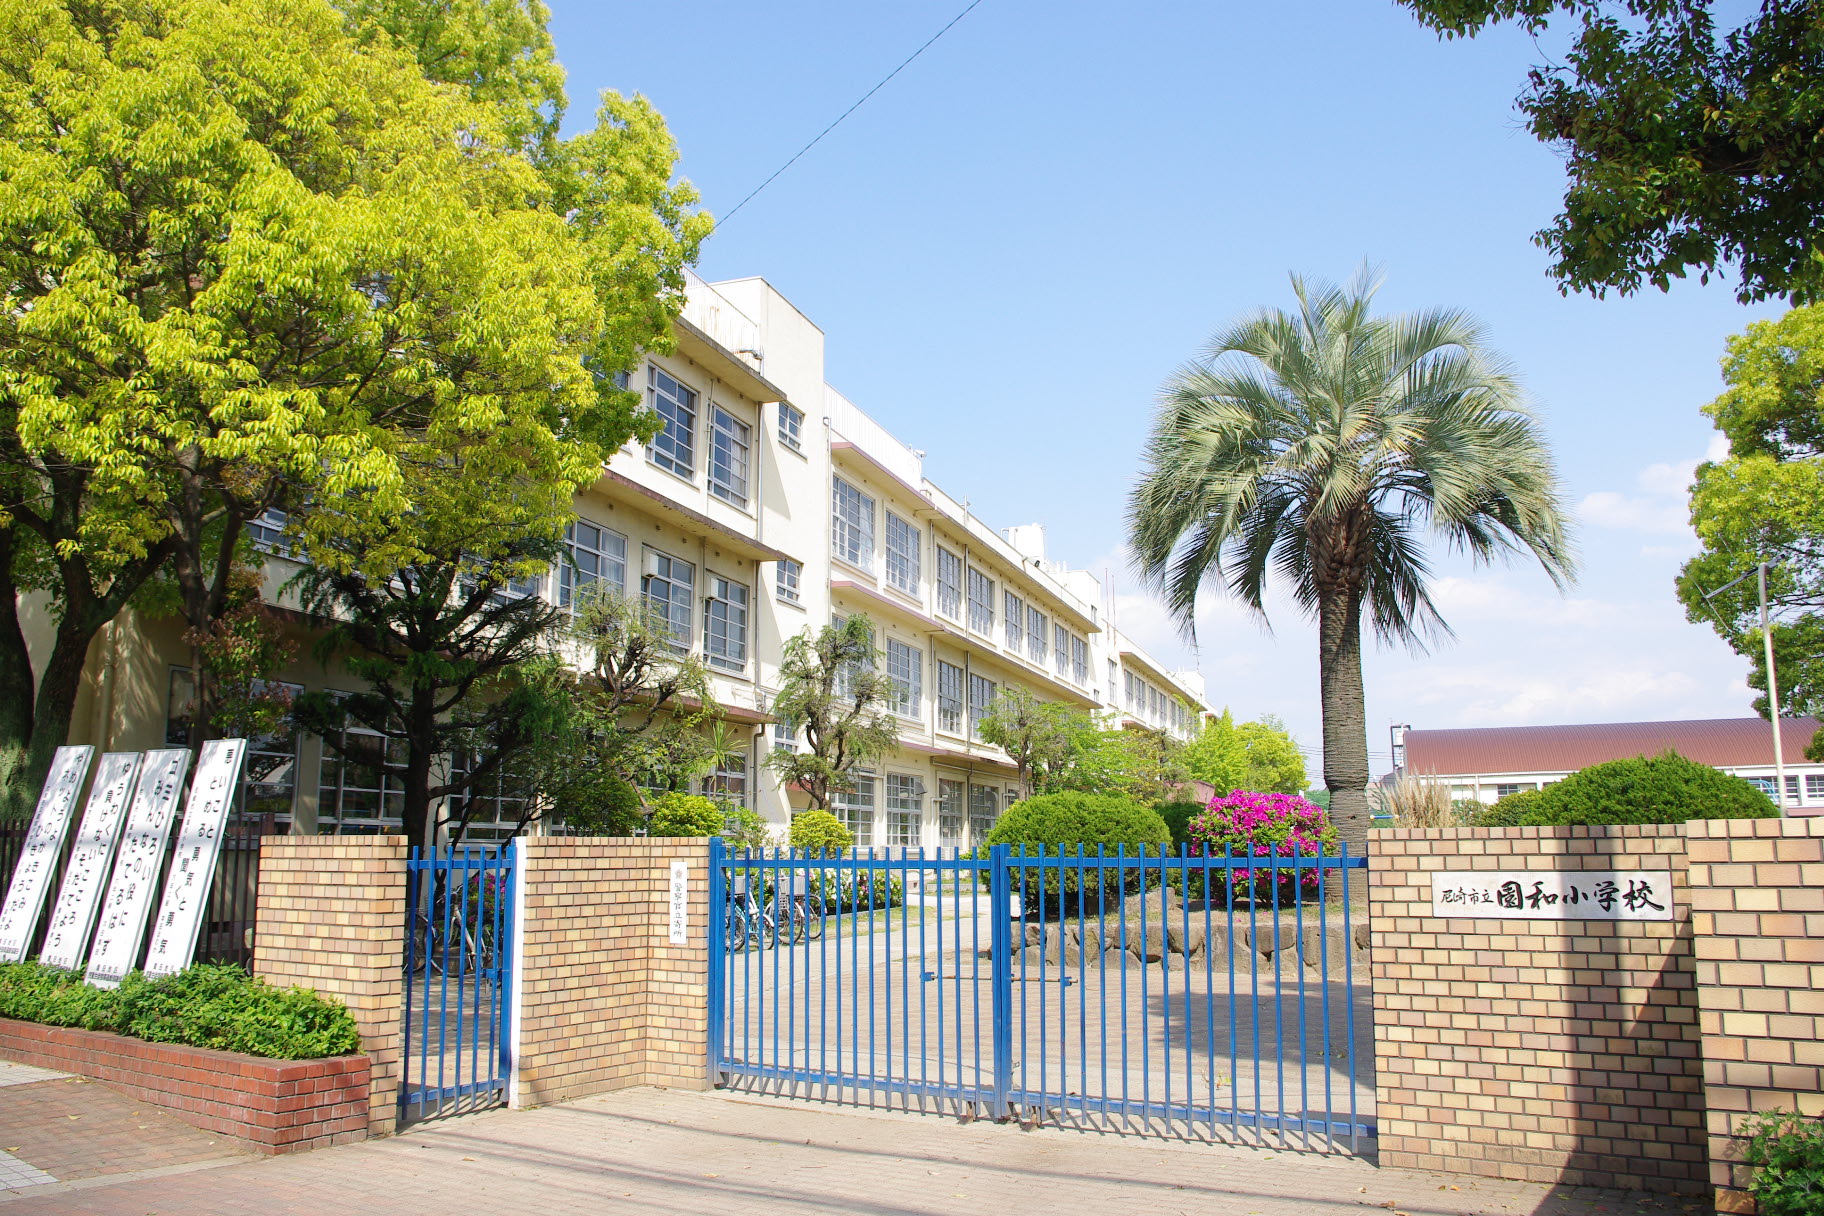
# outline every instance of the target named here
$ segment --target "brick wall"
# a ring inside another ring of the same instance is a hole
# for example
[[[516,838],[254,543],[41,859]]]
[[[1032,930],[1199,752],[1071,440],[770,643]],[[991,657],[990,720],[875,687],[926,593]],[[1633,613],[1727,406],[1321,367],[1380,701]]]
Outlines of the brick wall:
[[[1536,1181],[1694,1192],[1707,1187],[1701,1060],[1682,824],[1604,828],[1396,829],[1374,833],[1372,845],[1372,934],[1379,1145],[1382,1164]],[[1431,874],[1437,870],[1671,870],[1675,886],[1674,919],[1668,922],[1537,921],[1432,917]]]
[[[156,1044],[112,1034],[0,1019],[0,1058],[89,1077],[165,1111],[202,1130],[243,1141],[260,1152],[283,1153],[360,1140],[368,1135],[369,1061],[360,1055],[305,1061],[272,1060],[174,1044]]]
[[[519,880],[523,886],[513,1105],[547,1104],[641,1083],[707,1088],[707,954],[708,843],[700,839],[531,838],[520,842]],[[690,865],[688,944],[674,947],[668,938],[670,864],[677,860]]]
[[[376,1136],[395,1131],[401,1064],[402,966],[406,892],[406,844],[404,836],[350,836],[328,837],[272,836],[262,841],[254,972],[275,984],[306,986],[343,1001],[355,1018],[372,1069],[367,1128]]]
[[[1742,1142],[1733,1134],[1749,1113],[1777,1108],[1824,1116],[1824,922],[1824,818],[1692,822],[1689,826],[1690,890],[1703,1049],[1711,1171],[1718,1207],[1725,1211],[1752,1211],[1743,1190],[1748,1178],[1740,1162]]]

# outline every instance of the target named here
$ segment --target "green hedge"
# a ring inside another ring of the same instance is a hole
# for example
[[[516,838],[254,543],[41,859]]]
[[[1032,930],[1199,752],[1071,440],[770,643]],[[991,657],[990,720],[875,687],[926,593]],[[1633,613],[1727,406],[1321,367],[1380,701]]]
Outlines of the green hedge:
[[[222,1050],[275,1059],[304,1060],[359,1052],[359,1035],[347,1008],[306,988],[276,988],[234,966],[201,964],[172,976],[151,980],[135,972],[113,990],[85,984],[80,974],[33,962],[0,964],[0,1016],[49,1025],[113,1032],[148,1041]]]
[[[1690,820],[1775,817],[1780,813],[1768,797],[1746,781],[1668,751],[1658,756],[1617,760],[1590,766],[1529,796],[1524,792],[1499,801],[1488,814],[1493,825],[1543,826],[1680,823]]]
[[[1029,854],[1075,855],[1079,848],[1085,856],[1114,856],[1122,845],[1129,855],[1156,855],[1171,850],[1171,830],[1158,811],[1120,795],[1064,792],[1034,796],[1014,804],[1000,817],[984,842],[987,846],[1006,844],[1017,853],[1022,845]],[[1131,891],[1140,888],[1138,871],[1123,872],[1115,869],[1082,872],[1101,875],[1101,882],[1088,878],[1079,893],[1079,870],[1040,867],[1030,868],[1010,867],[1016,892],[1022,891],[1029,906],[1092,904],[1114,899],[1124,885]],[[985,855],[985,848],[978,848],[977,855]]]
[[[1169,801],[1158,804],[1156,809],[1170,831],[1172,851],[1179,852],[1190,842],[1189,821],[1207,809],[1207,804],[1193,801]]]

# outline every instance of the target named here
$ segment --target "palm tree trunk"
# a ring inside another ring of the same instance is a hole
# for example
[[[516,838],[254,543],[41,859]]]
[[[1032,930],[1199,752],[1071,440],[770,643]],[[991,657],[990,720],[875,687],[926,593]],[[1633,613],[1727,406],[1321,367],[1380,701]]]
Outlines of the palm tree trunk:
[[[1366,791],[1369,777],[1361,655],[1361,593],[1341,590],[1320,593],[1319,612],[1320,676],[1324,775],[1331,817],[1352,855],[1364,855],[1370,815]],[[1365,874],[1358,869],[1350,874],[1349,892],[1362,916],[1367,914]]]

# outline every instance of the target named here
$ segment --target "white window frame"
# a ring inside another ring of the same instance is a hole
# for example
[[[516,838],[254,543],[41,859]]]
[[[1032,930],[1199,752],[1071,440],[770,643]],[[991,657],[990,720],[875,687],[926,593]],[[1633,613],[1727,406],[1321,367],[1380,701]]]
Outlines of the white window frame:
[[[671,648],[678,653],[688,653],[694,642],[695,565],[657,549],[647,548],[645,552],[645,570],[641,582],[641,595],[645,603],[661,608],[673,639]],[[653,590],[655,585],[663,585],[666,589],[663,599],[654,599]],[[680,568],[686,573],[682,580],[675,576]],[[679,615],[680,605],[683,619],[680,628]]]
[[[1025,606],[1023,598],[1017,595],[1011,590],[1003,588],[1003,620],[1005,644],[1009,649],[1017,653],[1024,648]]]
[[[831,544],[833,557],[864,570],[870,570],[873,558],[876,500],[840,477],[833,477],[832,482]]]
[[[971,739],[980,739],[980,723],[998,695],[1000,685],[986,677],[971,673],[968,677],[968,734]]]
[[[269,506],[265,511],[247,522],[245,529],[251,543],[256,550],[277,557],[297,559],[297,555],[291,546],[287,533],[289,518],[288,512]]]
[[[1055,672],[1060,677],[1067,677],[1070,669],[1070,632],[1063,624],[1054,624],[1054,638],[1053,651]]]
[[[801,604],[800,590],[802,579],[802,566],[799,562],[789,559],[779,559],[776,564],[775,581],[775,597],[782,602],[797,605]]]
[[[939,545],[937,549],[936,568],[936,609],[938,613],[954,620],[960,620],[962,616],[964,563],[961,555],[950,551]]]
[[[966,719],[965,714],[966,674],[963,667],[937,659],[936,664],[936,693],[938,729],[960,736],[964,733]]]
[[[712,409],[710,454],[708,466],[708,488],[712,495],[739,508],[746,509],[749,504],[748,486],[751,463],[751,427],[724,408],[717,406]]]
[[[711,575],[708,580],[710,593],[705,600],[704,635],[705,658],[709,665],[727,673],[744,674],[747,668],[751,619],[751,595],[747,585],[716,575]]]
[[[1048,642],[1050,625],[1048,616],[1037,607],[1029,605],[1027,623],[1028,657],[1035,665],[1044,666],[1049,652]]]
[[[941,847],[962,847],[966,842],[969,822],[967,807],[967,783],[962,780],[939,778],[937,800],[939,842]]]
[[[777,435],[781,443],[792,451],[802,454],[802,436],[804,412],[782,400],[778,405]]]
[[[987,637],[993,636],[996,613],[996,581],[978,568],[969,567],[966,574],[966,594],[968,614],[968,625],[970,630]]]
[[[623,535],[591,521],[578,519],[567,525],[565,537],[566,554],[558,566],[555,580],[559,606],[574,609],[577,593],[598,582],[608,583],[616,593],[625,594],[627,540]],[[584,556],[592,570],[577,561],[578,554]]]
[[[884,780],[884,798],[886,810],[887,845],[891,847],[916,848],[921,845],[924,786],[923,779],[917,775],[888,772]]]
[[[885,671],[897,691],[897,699],[889,707],[896,716],[916,720],[922,716],[922,670],[923,652],[918,648],[889,637],[885,641]]]
[[[1073,634],[1071,640],[1072,679],[1078,686],[1088,688],[1090,678],[1087,642],[1085,638]]]
[[[656,365],[648,363],[648,404],[664,423],[662,429],[645,448],[648,462],[685,479],[693,481],[699,394]]]
[[[888,509],[884,521],[885,551],[885,577],[889,585],[914,596],[920,592],[922,532],[908,521]]]
[[[876,800],[875,777],[871,772],[857,772],[850,775],[858,788],[853,792],[833,792],[831,796],[832,809],[852,833],[857,848],[872,847],[877,804]]]

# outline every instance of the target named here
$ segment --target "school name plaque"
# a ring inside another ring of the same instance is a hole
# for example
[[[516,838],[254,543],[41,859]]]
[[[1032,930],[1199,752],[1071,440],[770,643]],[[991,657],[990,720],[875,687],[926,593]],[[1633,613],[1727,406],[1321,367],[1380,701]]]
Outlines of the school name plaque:
[[[1463,871],[1432,874],[1433,916],[1549,920],[1669,921],[1674,917],[1671,871],[1598,872],[1594,871]]]

